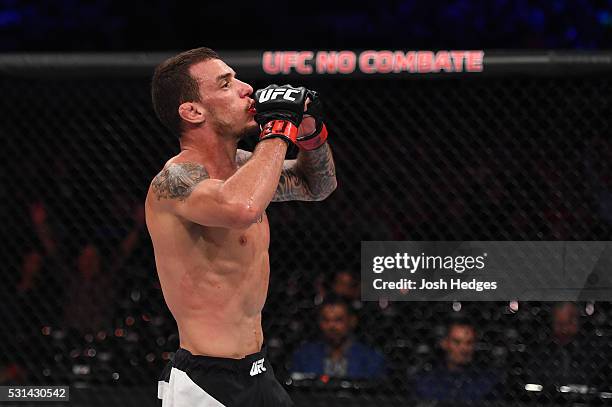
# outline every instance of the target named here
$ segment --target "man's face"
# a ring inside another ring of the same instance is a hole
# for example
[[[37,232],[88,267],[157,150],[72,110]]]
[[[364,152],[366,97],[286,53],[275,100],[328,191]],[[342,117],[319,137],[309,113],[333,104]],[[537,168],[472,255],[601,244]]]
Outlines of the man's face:
[[[333,288],[334,293],[344,298],[352,300],[359,299],[360,295],[360,288],[359,281],[355,279],[351,273],[347,272],[339,272],[335,277],[334,281]]]
[[[220,59],[211,59],[191,66],[190,71],[191,76],[198,82],[201,102],[205,110],[205,120],[220,135],[240,138],[247,134],[256,133],[259,127],[254,120],[255,113],[253,99],[250,97],[254,89],[248,84],[237,79],[233,70]]]
[[[462,366],[471,363],[473,356],[475,345],[475,331],[470,325],[452,325],[446,337],[441,344],[446,353],[447,363],[453,366]]]
[[[563,343],[571,341],[577,334],[579,329],[578,311],[574,304],[565,304],[555,310],[553,316],[553,329],[554,335],[559,341]]]
[[[325,305],[320,312],[320,318],[319,325],[325,339],[331,346],[338,346],[342,344],[348,336],[351,329],[351,318],[348,311],[344,305]]]

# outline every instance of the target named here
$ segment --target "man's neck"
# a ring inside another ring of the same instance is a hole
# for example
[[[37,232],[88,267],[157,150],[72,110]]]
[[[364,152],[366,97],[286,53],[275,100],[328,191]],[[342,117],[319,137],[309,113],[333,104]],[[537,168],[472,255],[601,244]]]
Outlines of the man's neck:
[[[566,346],[572,342],[573,342],[574,338],[573,336],[555,336],[554,338],[554,342],[559,345],[562,346]]]
[[[458,372],[466,370],[469,366],[469,364],[458,364],[447,360],[446,365],[448,371],[454,372]]]
[[[214,134],[201,135],[199,138],[191,134],[183,137],[181,141],[181,154],[190,157],[204,165],[207,171],[212,178],[225,179],[231,176],[237,169],[236,159],[237,145],[237,139],[220,137]]]
[[[345,340],[340,343],[336,345],[328,345],[329,347],[329,353],[330,357],[334,360],[341,359],[344,355],[350,345],[351,341],[350,337],[347,337]]]

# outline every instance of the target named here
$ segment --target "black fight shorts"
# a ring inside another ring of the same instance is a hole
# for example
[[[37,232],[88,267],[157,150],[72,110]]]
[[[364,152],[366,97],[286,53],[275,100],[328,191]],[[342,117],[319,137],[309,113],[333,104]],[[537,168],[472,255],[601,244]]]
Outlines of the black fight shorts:
[[[282,386],[276,379],[272,368],[265,354],[265,349],[242,359],[234,359],[193,355],[188,351],[181,348],[176,353],[173,359],[167,364],[158,383],[158,398],[161,402],[162,407],[233,407],[237,406],[254,407],[286,407],[294,405],[287,393]]]

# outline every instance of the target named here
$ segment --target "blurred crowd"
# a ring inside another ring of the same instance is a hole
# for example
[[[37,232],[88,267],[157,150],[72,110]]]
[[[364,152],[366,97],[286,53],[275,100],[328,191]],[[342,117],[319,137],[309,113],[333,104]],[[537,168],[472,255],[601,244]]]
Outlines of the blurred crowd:
[[[360,389],[388,389],[407,398],[447,402],[513,399],[527,392],[539,393],[563,387],[582,393],[612,390],[610,376],[612,303],[434,303],[362,302],[359,274],[354,269],[309,269],[311,259],[288,253],[286,246],[273,239],[291,240],[303,233],[321,241],[335,240],[335,249],[358,250],[333,235],[348,232],[362,238],[404,239],[403,230],[417,230],[424,224],[436,224],[436,217],[461,223],[471,213],[496,213],[497,209],[474,207],[460,197],[444,205],[445,216],[430,209],[410,211],[402,222],[387,213],[389,208],[364,202],[359,208],[367,217],[348,210],[336,219],[338,230],[321,230],[301,222],[294,204],[274,205],[269,208],[273,231],[271,292],[264,313],[264,329],[269,355],[286,384],[297,388],[342,387],[343,381],[358,382]],[[94,205],[74,202],[81,184],[73,181],[64,161],[52,162],[52,178],[45,186],[58,194],[24,195],[23,220],[11,220],[26,227],[14,236],[21,240],[17,266],[4,288],[5,318],[7,329],[0,330],[0,384],[105,384],[146,385],[152,383],[179,345],[175,324],[166,307],[155,272],[152,249],[146,229],[142,202],[120,190],[108,192],[106,199]],[[607,158],[611,155],[609,140],[594,136],[584,151],[583,164],[597,215],[569,212],[573,205],[564,200],[546,200],[548,237],[567,240],[578,230],[592,230],[594,219],[609,220],[608,192],[610,188]],[[479,201],[496,208],[508,200],[508,191],[492,172],[495,167],[484,161],[469,169],[473,189],[480,185]],[[562,194],[569,185],[545,162],[538,162],[535,169],[549,190]],[[459,175],[448,173],[441,183],[432,185],[438,200],[453,188],[449,180]],[[426,144],[415,148],[424,160],[435,165],[436,159]],[[512,218],[510,230],[522,228],[517,218]],[[320,256],[335,265],[333,257]],[[401,202],[410,206],[410,196]],[[317,216],[316,208],[311,208],[313,219]],[[288,230],[298,235],[285,236]]]
[[[451,403],[503,400],[511,401],[526,397],[531,392],[551,397],[563,387],[583,394],[612,391],[612,373],[609,362],[612,352],[609,341],[612,330],[610,304],[588,302],[528,303],[416,303],[360,302],[360,275],[347,271],[336,272],[327,288],[317,295],[316,319],[313,340],[301,341],[287,364],[290,381],[343,379],[357,381],[374,381],[383,386],[387,383],[396,393],[399,382],[409,398]],[[406,324],[403,330],[397,324]],[[299,330],[303,332],[304,323]]]
[[[549,391],[564,386],[601,391],[611,390],[612,377],[609,367],[612,306],[600,303],[432,303],[362,302],[359,273],[340,269],[333,273],[296,272],[287,274],[286,286],[271,294],[264,319],[267,344],[273,361],[287,384],[300,387],[349,381],[361,383],[361,387],[389,386],[396,392],[415,399],[448,402],[513,399],[530,386],[540,386]],[[37,383],[77,383],[93,385],[114,382],[132,385],[146,385],[154,381],[162,366],[179,346],[173,320],[165,307],[152,262],[142,204],[115,195],[107,209],[112,218],[121,222],[104,223],[102,229],[87,228],[86,233],[59,237],[44,201],[35,201],[27,208],[35,244],[24,251],[18,277],[6,301],[17,314],[7,316],[18,329],[15,336],[5,330],[0,362],[0,384]]]
[[[517,398],[525,391],[545,392],[565,386],[580,392],[610,391],[612,380],[609,363],[612,353],[610,346],[612,306],[600,303],[420,303],[362,302],[359,274],[347,269],[330,273],[293,272],[287,274],[286,286],[271,295],[265,317],[266,342],[272,360],[286,384],[298,387],[334,386],[339,381],[360,383],[361,388],[376,387],[387,388],[408,398],[453,403]],[[61,237],[46,204],[38,199],[29,206],[28,213],[35,243],[24,251],[19,272],[10,296],[4,299],[17,314],[8,317],[19,330],[14,334],[5,331],[0,367],[0,384],[51,384],[58,383],[147,385],[154,381],[161,368],[179,346],[173,320],[164,305],[161,291],[155,276],[141,203],[116,196],[108,204],[113,221],[79,234]]]
[[[510,78],[464,81],[329,81],[314,83],[313,89],[326,91],[340,188],[325,203],[275,203],[268,208],[271,227],[271,282],[263,319],[267,350],[277,374],[293,388],[332,388],[380,391],[417,399],[452,400],[487,400],[554,389],[587,393],[609,389],[612,327],[612,303],[470,303],[364,302],[360,301],[359,246],[361,240],[612,240],[612,144],[609,137],[609,80],[579,78]],[[0,126],[9,156],[7,184],[12,194],[8,206],[0,295],[3,323],[0,333],[0,384],[96,384],[154,385],[162,368],[179,346],[175,323],[165,305],[157,279],[150,241],[144,224],[142,203],[146,186],[177,142],[161,132],[149,108],[148,82],[144,79],[20,80],[3,79],[6,120]],[[27,109],[43,113],[41,121],[23,114]]]

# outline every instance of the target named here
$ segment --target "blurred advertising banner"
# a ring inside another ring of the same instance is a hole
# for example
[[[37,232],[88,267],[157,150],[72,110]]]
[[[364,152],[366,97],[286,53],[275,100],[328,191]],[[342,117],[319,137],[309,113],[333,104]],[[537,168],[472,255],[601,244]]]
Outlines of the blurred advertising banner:
[[[272,79],[282,77],[297,79],[307,77],[337,78],[354,79],[374,78],[417,79],[446,77],[505,76],[509,74],[558,76],[609,73],[612,69],[612,51],[502,50],[420,50],[379,48],[378,49],[346,50],[222,50],[218,52],[222,59],[244,78]],[[179,50],[170,52],[66,53],[5,53],[0,55],[0,74],[16,76],[77,77],[97,75],[115,77],[151,75],[155,66],[167,58],[176,54]]]

